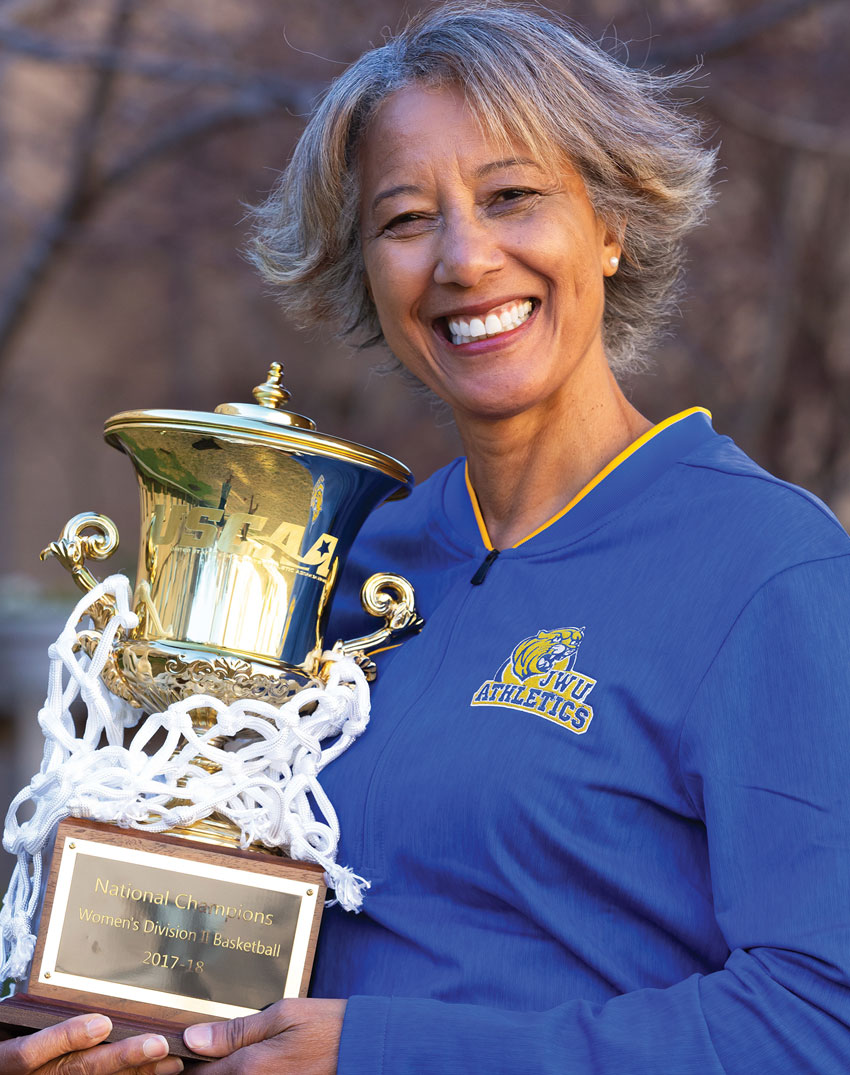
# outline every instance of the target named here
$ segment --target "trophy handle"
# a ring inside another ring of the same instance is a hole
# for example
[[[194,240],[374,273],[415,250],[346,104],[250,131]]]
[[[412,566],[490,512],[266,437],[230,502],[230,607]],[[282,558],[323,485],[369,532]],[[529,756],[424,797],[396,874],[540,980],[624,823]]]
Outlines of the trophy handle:
[[[84,592],[90,592],[99,582],[84,565],[86,559],[103,560],[112,555],[118,547],[119,541],[117,526],[106,516],[92,512],[84,512],[74,516],[65,526],[60,539],[53,542],[40,552],[42,562],[50,556],[55,556],[70,574],[79,588]],[[110,600],[97,601],[88,612],[97,628],[102,629],[114,609]],[[83,534],[84,530],[94,530],[95,534]]]
[[[42,561],[53,555],[69,571],[79,588],[86,593],[98,585],[98,581],[84,565],[86,559],[105,560],[115,552],[119,544],[118,530],[113,521],[104,515],[92,512],[83,512],[70,519],[63,530],[61,538],[47,546],[39,555]],[[78,632],[78,645],[91,657],[100,641],[102,630],[115,611],[115,606],[112,598],[104,597],[92,604],[87,611],[95,629]],[[108,690],[135,706],[140,705],[125,683],[113,650],[101,674]],[[84,530],[94,530],[95,534],[83,534]]]
[[[361,589],[361,602],[364,610],[373,616],[385,618],[384,626],[370,634],[346,641],[338,642],[334,648],[335,652],[355,657],[370,681],[375,679],[377,668],[366,655],[383,646],[388,640],[393,646],[407,635],[420,631],[425,621],[416,611],[414,590],[409,581],[400,575],[385,573],[376,573],[368,578]]]

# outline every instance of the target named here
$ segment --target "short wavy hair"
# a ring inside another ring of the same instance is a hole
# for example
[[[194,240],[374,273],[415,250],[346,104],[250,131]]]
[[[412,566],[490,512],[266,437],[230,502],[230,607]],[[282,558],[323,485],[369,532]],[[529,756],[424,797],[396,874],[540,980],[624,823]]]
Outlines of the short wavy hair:
[[[484,132],[506,143],[525,145],[542,162],[556,167],[567,159],[581,174],[595,212],[622,242],[623,254],[617,274],[605,278],[604,344],[611,368],[619,374],[640,368],[676,306],[683,278],[683,237],[702,220],[710,203],[715,151],[704,147],[699,122],[683,114],[670,95],[690,74],[662,76],[624,65],[586,37],[582,30],[564,18],[535,8],[475,0],[444,4],[415,17],[399,34],[363,55],[331,84],[309,121],[286,168],[266,202],[255,210],[256,228],[249,255],[299,325],[336,325],[335,335],[361,348],[378,344],[384,339],[365,281],[359,227],[358,151],[371,120],[387,97],[409,85],[461,87]]]

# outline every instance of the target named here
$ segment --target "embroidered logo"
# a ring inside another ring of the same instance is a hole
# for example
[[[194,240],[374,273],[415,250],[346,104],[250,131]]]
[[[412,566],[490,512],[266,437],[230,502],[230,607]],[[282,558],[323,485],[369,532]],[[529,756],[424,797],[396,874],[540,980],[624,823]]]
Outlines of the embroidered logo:
[[[574,670],[576,656],[585,631],[584,627],[540,631],[537,635],[522,640],[498,671],[494,679],[485,681],[474,694],[470,704],[500,706],[523,711],[531,711],[577,734],[585,733],[593,717],[593,708],[586,700],[597,681]]]

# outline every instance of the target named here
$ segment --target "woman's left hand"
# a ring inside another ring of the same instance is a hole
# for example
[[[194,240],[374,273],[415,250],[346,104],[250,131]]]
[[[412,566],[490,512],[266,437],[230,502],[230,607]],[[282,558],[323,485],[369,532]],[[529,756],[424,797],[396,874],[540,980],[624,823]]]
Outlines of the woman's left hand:
[[[336,1075],[339,1046],[346,1000],[285,999],[256,1014],[227,1021],[194,1025],[184,1033],[184,1040],[189,1047],[203,1056],[222,1058],[209,1063],[187,1064],[186,1072],[207,1075],[285,1075],[290,1072],[300,1075]]]

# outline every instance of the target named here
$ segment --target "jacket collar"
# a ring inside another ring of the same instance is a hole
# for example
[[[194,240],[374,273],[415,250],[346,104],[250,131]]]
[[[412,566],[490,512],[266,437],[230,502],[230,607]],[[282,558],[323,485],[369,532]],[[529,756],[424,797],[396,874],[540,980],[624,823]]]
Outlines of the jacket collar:
[[[618,509],[645,489],[672,465],[682,459],[704,442],[716,435],[711,425],[711,413],[700,407],[695,407],[670,417],[654,426],[615,457],[556,514],[505,552],[531,554],[564,544],[611,512]],[[444,490],[444,509],[451,529],[462,537],[463,545],[493,549],[468,473],[465,460],[462,465],[454,466],[449,473]]]

